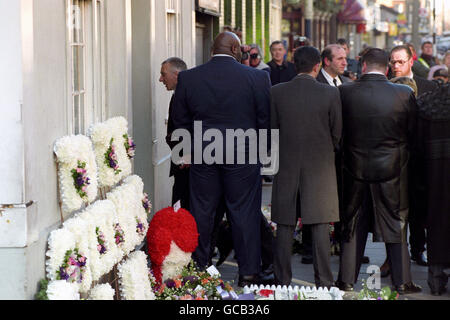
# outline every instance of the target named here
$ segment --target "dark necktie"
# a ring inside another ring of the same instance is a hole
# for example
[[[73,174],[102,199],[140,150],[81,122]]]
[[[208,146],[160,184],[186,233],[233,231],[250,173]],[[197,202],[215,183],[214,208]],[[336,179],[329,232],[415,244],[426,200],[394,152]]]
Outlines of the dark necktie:
[[[336,79],[333,79],[333,82],[336,88],[337,86],[338,88],[337,81]]]

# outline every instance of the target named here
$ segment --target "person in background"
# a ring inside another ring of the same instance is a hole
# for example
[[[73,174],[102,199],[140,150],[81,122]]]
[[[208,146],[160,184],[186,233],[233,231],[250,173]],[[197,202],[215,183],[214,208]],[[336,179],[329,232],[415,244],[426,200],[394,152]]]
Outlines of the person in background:
[[[421,47],[422,51],[422,53],[418,61],[423,65],[429,69],[434,66],[440,64],[438,59],[437,58],[433,56],[433,43],[429,41],[424,41],[426,42],[423,42]]]
[[[416,75],[425,79],[429,76],[428,75],[430,68],[427,67],[418,61],[418,57],[414,46],[411,42],[406,44],[408,46],[411,51],[413,59],[413,63],[412,72]]]
[[[345,51],[347,56],[346,61],[347,59],[347,65],[345,71],[343,75],[349,78],[353,81],[357,79],[358,69],[358,61],[355,59],[350,58],[350,48],[345,38],[341,38],[337,40],[337,44],[341,46]]]
[[[443,60],[443,64],[446,65],[449,70],[450,70],[450,50],[448,50],[445,55]]]
[[[420,97],[417,102],[418,108],[418,122],[413,152],[413,156],[417,158],[418,179],[426,199],[427,232],[428,274],[428,284],[433,295],[441,295],[447,291],[448,275],[443,271],[450,266],[450,180],[450,84],[446,83]]]
[[[448,82],[448,69],[446,65],[436,65],[431,68],[427,79],[435,82],[438,84],[443,84]]]
[[[262,55],[261,50],[258,44],[250,44],[249,57],[249,65],[253,68],[266,71],[270,74],[271,70],[271,68],[266,64],[261,60],[263,60],[263,56]]]
[[[270,47],[270,51],[272,56],[272,60],[268,64],[271,70],[271,74],[270,75],[272,86],[276,85],[280,83],[287,82],[293,79],[297,74],[294,64],[286,60],[285,58],[287,51],[285,46],[282,41],[274,41]]]
[[[189,179],[189,165],[177,165],[171,162],[169,177],[174,177],[174,182],[172,192],[172,205],[176,203],[179,199],[181,203],[181,207],[189,211],[190,210]],[[181,58],[173,57],[164,61],[161,66],[160,77],[159,81],[163,83],[168,91],[175,91],[177,85],[179,72],[187,70],[186,64]],[[171,137],[174,130],[174,126],[172,114],[173,107],[174,93],[171,98],[169,106],[169,114],[167,128],[166,143],[172,150],[177,143],[178,142],[171,141]]]

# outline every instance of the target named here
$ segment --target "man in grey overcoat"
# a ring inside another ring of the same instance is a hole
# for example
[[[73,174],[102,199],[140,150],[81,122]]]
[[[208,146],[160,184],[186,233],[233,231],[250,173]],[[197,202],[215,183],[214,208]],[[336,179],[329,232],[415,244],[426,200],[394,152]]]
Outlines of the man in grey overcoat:
[[[281,285],[289,285],[292,279],[291,256],[293,234],[296,223],[296,205],[298,196],[303,224],[311,226],[315,282],[318,287],[330,287],[334,285],[333,277],[330,266],[330,250],[329,223],[339,221],[338,199],[335,163],[335,153],[338,149],[342,131],[342,120],[340,96],[337,88],[317,82],[316,78],[321,66],[320,52],[314,47],[307,46],[298,48],[293,55],[298,74],[292,81],[274,86],[272,90],[271,113],[271,129],[279,129],[279,170],[274,179],[272,194],[272,220],[277,223],[274,259],[274,270],[276,282]]]

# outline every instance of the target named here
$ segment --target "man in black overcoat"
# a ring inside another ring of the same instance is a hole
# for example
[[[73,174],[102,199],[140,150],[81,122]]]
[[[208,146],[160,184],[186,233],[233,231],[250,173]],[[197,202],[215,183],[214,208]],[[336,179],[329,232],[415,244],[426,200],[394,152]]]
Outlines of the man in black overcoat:
[[[418,99],[418,125],[416,133],[416,139],[414,157],[417,163],[417,183],[425,198],[427,228],[428,282],[432,295],[440,295],[445,293],[448,280],[448,276],[443,270],[450,267],[450,84],[445,84],[430,92],[425,94]]]
[[[339,274],[337,284],[341,290],[349,291],[353,290],[353,284],[357,282],[368,233],[372,231],[374,241],[385,241],[394,289],[401,294],[420,292],[421,288],[411,282],[410,261],[407,245],[408,192],[407,194],[409,149],[411,145],[411,138],[415,129],[416,101],[413,91],[410,87],[391,83],[386,77],[388,69],[388,54],[381,49],[373,48],[366,52],[362,58],[363,76],[355,82],[345,84],[339,87],[341,93],[343,124],[344,180],[344,213],[342,217],[343,233]]]
[[[199,243],[193,257],[200,268],[205,268],[209,261],[211,236],[213,229],[215,213],[220,199],[224,197],[232,232],[233,242],[239,269],[239,287],[259,282],[258,275],[261,263],[261,242],[260,231],[262,190],[260,166],[258,159],[250,159],[249,154],[254,140],[245,139],[243,144],[237,145],[234,139],[227,141],[227,130],[257,131],[261,129],[270,130],[270,78],[267,72],[242,65],[240,61],[242,56],[240,39],[233,33],[224,31],[216,37],[213,46],[213,58],[205,64],[179,74],[172,115],[176,129],[184,129],[190,132],[192,143],[192,165],[190,171],[190,198],[191,212],[197,223],[199,235]],[[214,133],[211,139],[223,138],[222,147],[218,141],[214,141],[218,148],[213,148],[215,157],[212,162],[202,159],[211,149],[205,133]],[[238,151],[246,157],[244,163],[237,162]],[[220,157],[221,146],[224,151]]]

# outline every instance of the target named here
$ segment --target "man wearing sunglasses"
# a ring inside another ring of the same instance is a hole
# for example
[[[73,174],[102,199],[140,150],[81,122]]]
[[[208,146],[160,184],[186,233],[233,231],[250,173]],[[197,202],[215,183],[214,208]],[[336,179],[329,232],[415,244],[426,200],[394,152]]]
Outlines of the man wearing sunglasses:
[[[250,58],[249,59],[250,66],[259,70],[263,70],[268,72],[270,75],[271,70],[269,66],[262,61],[262,56],[260,47],[256,44],[251,44],[250,47],[251,48],[249,54]]]

